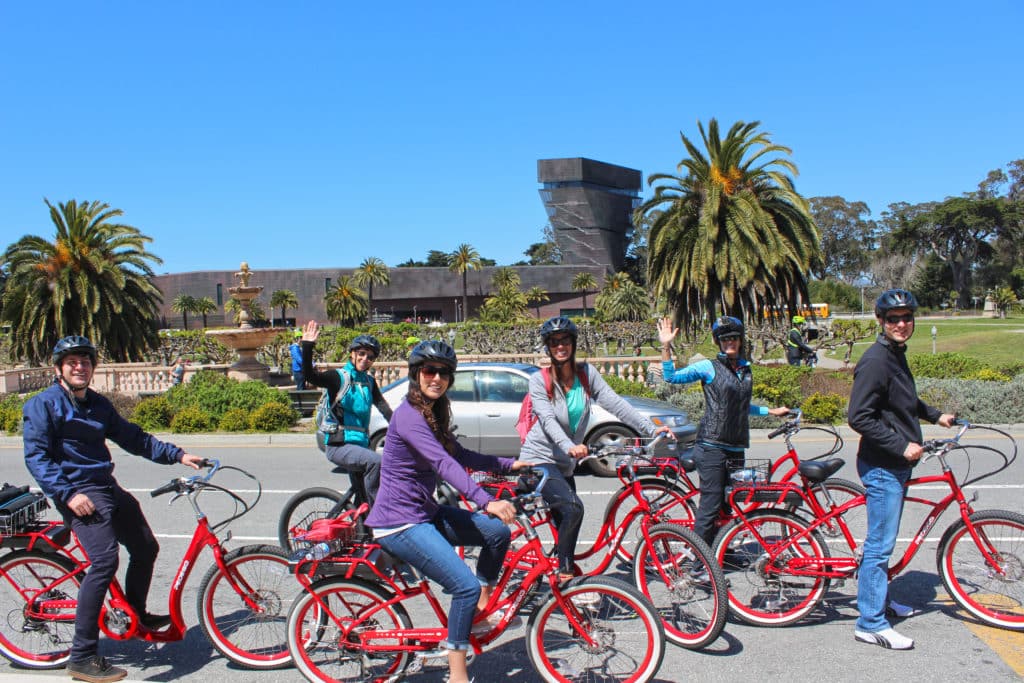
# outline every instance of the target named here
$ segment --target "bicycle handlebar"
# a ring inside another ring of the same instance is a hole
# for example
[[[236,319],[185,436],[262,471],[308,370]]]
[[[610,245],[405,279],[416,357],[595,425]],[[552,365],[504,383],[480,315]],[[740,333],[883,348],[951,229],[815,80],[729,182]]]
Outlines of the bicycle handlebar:
[[[767,438],[771,440],[784,433],[794,432],[799,431],[802,417],[802,411],[799,409],[792,409],[791,412],[794,416],[793,418],[768,434]]]
[[[210,472],[205,475],[195,475],[191,477],[179,477],[151,491],[150,496],[154,498],[173,492],[182,493],[193,490],[199,486],[208,482],[220,468],[220,461],[216,459],[203,459],[198,465],[203,468],[209,468]]]

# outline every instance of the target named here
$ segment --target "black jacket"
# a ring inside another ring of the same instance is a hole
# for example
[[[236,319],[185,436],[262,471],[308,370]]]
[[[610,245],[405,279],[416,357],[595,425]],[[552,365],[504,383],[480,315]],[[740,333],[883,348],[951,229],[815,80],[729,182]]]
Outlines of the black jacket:
[[[882,334],[864,354],[856,366],[848,413],[850,427],[861,435],[857,457],[873,465],[890,469],[907,469],[914,465],[903,457],[908,443],[922,443],[921,418],[935,424],[941,415],[940,411],[926,404],[918,397],[914,380],[906,360],[906,348],[893,343]]]

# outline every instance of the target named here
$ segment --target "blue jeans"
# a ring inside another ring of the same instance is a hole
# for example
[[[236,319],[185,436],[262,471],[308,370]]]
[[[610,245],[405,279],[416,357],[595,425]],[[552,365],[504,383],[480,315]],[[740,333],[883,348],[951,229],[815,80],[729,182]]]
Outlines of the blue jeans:
[[[468,650],[472,622],[482,585],[493,585],[499,577],[503,560],[510,543],[510,530],[502,521],[487,515],[449,506],[441,506],[434,519],[377,539],[381,546],[390,554],[406,562],[443,587],[445,592],[452,596],[448,617],[448,638],[442,645],[450,649]],[[481,547],[475,575],[452,548],[459,545]]]
[[[855,629],[867,632],[877,632],[891,627],[885,615],[888,598],[888,573],[889,561],[897,539],[904,502],[905,485],[911,474],[911,469],[888,469],[871,465],[859,459],[857,465],[861,480],[866,489],[867,535],[863,545],[863,554],[858,576],[857,604],[859,613]]]

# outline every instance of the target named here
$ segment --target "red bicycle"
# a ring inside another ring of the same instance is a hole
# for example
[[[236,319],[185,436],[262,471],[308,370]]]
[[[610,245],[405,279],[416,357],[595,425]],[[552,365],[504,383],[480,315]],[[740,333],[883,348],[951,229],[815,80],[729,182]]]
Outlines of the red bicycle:
[[[890,579],[907,568],[942,513],[955,503],[960,515],[943,533],[936,552],[937,568],[950,595],[963,608],[988,625],[1014,630],[1024,630],[1024,515],[1004,510],[975,511],[962,487],[1002,472],[1016,459],[1017,448],[1012,436],[1000,430],[962,422],[955,437],[925,442],[926,459],[938,458],[941,474],[918,476],[907,481],[905,500],[927,506],[930,510],[901,558],[889,568]],[[825,595],[832,580],[852,578],[859,564],[858,538],[844,521],[848,514],[863,512],[866,501],[863,495],[829,509],[824,516],[810,520],[786,510],[764,509],[740,514],[716,539],[715,554],[730,581],[729,596],[730,609],[742,620],[752,624],[775,626],[793,623],[808,614]],[[947,460],[955,451],[969,456],[972,450],[994,453],[1002,458],[1003,465],[960,483]],[[961,444],[962,436],[974,429],[996,433],[1010,440],[1012,455],[983,444]],[[804,495],[792,484],[753,484],[733,490],[732,499],[741,505],[746,496],[765,490],[777,496],[783,488]],[[912,495],[915,487],[928,488],[939,483],[949,490],[939,501]],[[825,537],[824,529],[837,529],[831,545],[845,545],[845,555],[834,556]]]
[[[210,548],[215,562],[201,581],[197,602],[199,623],[210,642],[223,655],[246,668],[269,669],[290,665],[284,619],[293,599],[294,583],[289,571],[287,554],[277,546],[251,545],[228,551],[216,532],[248,512],[259,501],[259,482],[249,473],[235,467],[221,467],[217,459],[203,462],[209,473],[176,479],[150,492],[153,497],[173,493],[190,501],[198,523],[170,587],[168,603],[172,623],[164,630],[150,631],[140,626],[139,616],[128,603],[116,577],[98,621],[105,636],[119,641],[134,638],[152,642],[182,641],[186,631],[181,604],[184,587],[203,549]],[[37,521],[48,505],[42,494],[28,494],[33,500],[10,515],[0,515],[0,547],[12,550],[0,558],[0,613],[6,616],[0,624],[0,653],[16,664],[35,669],[60,668],[69,657],[80,580],[89,566],[88,558],[72,532],[60,521]],[[213,525],[197,504],[199,494],[210,490],[225,494],[234,502],[235,514]],[[251,504],[231,491],[209,481],[218,472],[233,470],[256,482],[258,494]]]
[[[392,562],[376,543],[354,541],[354,521],[324,520],[326,534],[315,540],[337,539],[334,553],[323,560],[296,558],[295,574],[304,589],[293,605],[288,618],[288,643],[297,668],[310,681],[395,681],[430,664],[444,662],[447,616],[428,580],[406,564]],[[539,481],[533,492],[513,497],[522,541],[511,552],[489,603],[477,619],[478,629],[470,636],[471,654],[478,654],[508,628],[515,614],[524,608],[531,610],[525,641],[529,661],[544,681],[590,680],[644,682],[656,676],[664,655],[664,635],[659,617],[648,601],[629,585],[609,577],[592,577],[559,584],[557,560],[545,553],[532,517],[544,510],[540,494],[547,476],[538,472]],[[411,614],[422,620],[425,610],[410,607],[425,600],[432,626],[414,628]],[[501,615],[493,626],[483,626],[491,615]]]

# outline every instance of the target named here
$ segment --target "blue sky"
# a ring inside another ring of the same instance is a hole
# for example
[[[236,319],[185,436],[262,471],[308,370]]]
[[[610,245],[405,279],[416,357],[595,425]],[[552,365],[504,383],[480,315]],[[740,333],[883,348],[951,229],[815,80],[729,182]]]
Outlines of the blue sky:
[[[44,201],[100,200],[125,211],[123,219],[154,239],[149,249],[164,260],[157,273],[234,268],[245,258],[253,269],[350,267],[373,255],[392,265],[467,242],[500,264],[516,262],[540,235],[547,218],[537,192],[536,159],[584,156],[652,172],[672,172],[685,153],[678,134],[697,137],[697,121],[760,121],[776,143],[790,147],[800,171],[796,188],[805,196],[837,195],[867,202],[876,217],[892,202],[938,200],[974,189],[989,171],[1024,156],[1024,100],[1020,38],[1024,6],[1019,0],[965,2],[666,2],[364,3],[323,0],[316,2],[136,2],[0,0],[0,241],[4,246],[25,234],[53,235]]]

